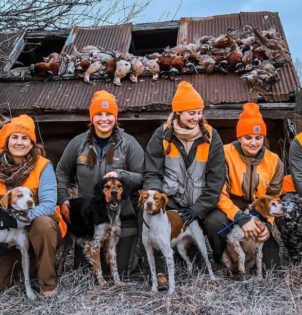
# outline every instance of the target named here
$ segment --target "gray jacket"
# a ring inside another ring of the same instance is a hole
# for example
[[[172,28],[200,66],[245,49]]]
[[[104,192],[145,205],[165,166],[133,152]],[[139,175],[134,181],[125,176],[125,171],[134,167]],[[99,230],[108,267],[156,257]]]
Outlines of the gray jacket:
[[[58,184],[58,203],[62,204],[65,200],[69,199],[68,188],[72,182],[77,182],[80,197],[90,198],[93,197],[93,186],[102,179],[105,174],[111,171],[116,171],[126,185],[126,189],[130,194],[138,189],[142,182],[142,175],[144,159],[144,152],[140,145],[133,136],[126,133],[120,128],[118,128],[117,143],[114,150],[113,164],[108,164],[105,158],[109,145],[103,150],[102,156],[97,161],[96,165],[91,170],[87,165],[87,155],[89,150],[87,142],[88,130],[72,139],[66,147],[60,160],[57,166],[56,173]],[[123,202],[121,216],[124,217],[130,216],[135,214],[135,212],[129,198]],[[95,141],[94,146],[95,152],[99,151]]]
[[[296,191],[301,195],[302,195],[302,147],[299,141],[298,141],[296,137],[292,142],[290,148],[289,154],[289,158],[290,170],[295,187]]]
[[[195,195],[190,197],[192,203],[188,204],[187,202],[190,198],[186,198],[186,205],[180,201],[179,186],[177,190],[178,193],[173,196],[172,190],[167,192],[170,194],[168,207],[173,209],[188,208],[192,209],[201,219],[205,218],[208,213],[216,207],[225,179],[225,162],[222,142],[216,130],[212,128],[212,136],[210,144],[208,160],[198,171],[201,174],[194,174],[195,182]],[[181,154],[181,162],[182,168],[166,170],[167,165],[163,147],[163,140],[167,131],[161,125],[154,133],[147,146],[145,156],[144,183],[144,189],[152,189],[160,191],[167,191],[166,182],[167,171],[171,171],[169,175],[169,180],[173,179],[171,174],[174,172],[175,184],[184,183],[185,177],[195,172],[191,168],[195,166],[195,162],[196,150],[198,146],[203,140],[202,138],[196,139],[193,144],[189,154],[186,153],[179,139],[173,136],[171,140],[176,146]],[[169,183],[170,189],[173,183]],[[193,192],[187,191],[187,195]],[[195,181],[199,178],[199,182]],[[183,179],[180,182],[179,178]]]

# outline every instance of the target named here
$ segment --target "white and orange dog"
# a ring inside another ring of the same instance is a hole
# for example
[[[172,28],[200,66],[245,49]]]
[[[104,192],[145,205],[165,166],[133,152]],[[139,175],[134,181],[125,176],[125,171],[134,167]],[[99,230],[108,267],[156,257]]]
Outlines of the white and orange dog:
[[[192,272],[192,264],[187,254],[186,249],[188,245],[193,242],[196,244],[204,259],[211,279],[215,279],[210,262],[209,262],[207,250],[203,233],[197,221],[194,221],[187,227],[177,211],[173,210],[165,211],[168,200],[166,194],[151,190],[145,190],[140,193],[139,202],[143,209],[143,218],[142,241],[146,251],[152,279],[152,292],[158,292],[158,284],[153,249],[160,250],[163,254],[166,260],[168,270],[169,284],[169,294],[173,294],[175,290],[175,271],[173,253],[173,248],[176,247],[180,255],[186,261],[188,272]]]
[[[25,281],[25,287],[27,296],[30,300],[34,300],[36,297],[31,287],[29,273],[29,266],[30,262],[28,250],[29,244],[27,233],[24,227],[29,225],[30,221],[27,215],[28,211],[32,209],[35,206],[33,198],[33,192],[28,188],[19,186],[9,191],[4,195],[0,201],[1,208],[0,209],[1,218],[0,223],[0,242],[6,243],[10,246],[15,246],[20,250],[22,258],[22,267]]]
[[[256,265],[257,269],[257,275],[261,280],[262,276],[262,266],[263,254],[262,250],[265,240],[258,238],[250,237],[252,238],[246,238],[242,229],[238,224],[234,224],[232,230],[227,234],[226,238],[227,244],[222,257],[222,262],[227,268],[230,274],[232,275],[236,274],[243,275],[247,273]],[[254,200],[252,204],[243,212],[257,220],[265,221],[270,217],[277,217],[285,215],[285,210],[282,204],[276,201],[272,196],[264,195]]]

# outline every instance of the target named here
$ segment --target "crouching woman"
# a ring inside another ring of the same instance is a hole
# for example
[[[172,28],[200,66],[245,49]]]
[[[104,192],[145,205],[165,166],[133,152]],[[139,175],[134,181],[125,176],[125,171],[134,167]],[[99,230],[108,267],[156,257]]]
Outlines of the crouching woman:
[[[144,189],[150,189],[166,193],[169,197],[168,208],[178,210],[181,216],[188,226],[195,219],[205,228],[207,218],[213,209],[215,209],[225,180],[225,164],[222,141],[217,131],[205,122],[203,118],[204,101],[200,95],[189,82],[183,81],[178,86],[172,102],[172,112],[165,123],[154,132],[146,148],[144,178]],[[164,287],[166,280],[162,275],[163,263],[158,268],[161,272],[158,276],[160,290],[162,282]]]
[[[269,230],[271,225],[268,221],[264,223],[248,216],[243,213],[256,197],[267,195],[277,198],[281,195],[284,170],[283,164],[279,157],[265,147],[266,126],[263,120],[257,104],[253,103],[247,103],[243,105],[243,111],[240,116],[236,129],[237,135],[237,140],[224,146],[227,171],[226,181],[218,203],[218,209],[212,212],[207,219],[207,225],[209,240],[213,250],[214,259],[220,262],[226,245],[225,235],[229,230],[224,227],[228,226],[231,227],[234,221],[242,227],[246,237],[254,237],[268,240],[264,243],[263,252],[263,260],[267,267],[279,266],[280,262],[279,255],[279,248],[277,243],[271,235]]]
[[[11,122],[3,126],[0,133],[0,196],[5,195],[8,190],[18,186],[24,186],[30,188],[34,194],[35,207],[28,214],[28,218],[32,222],[29,229],[28,237],[33,250],[35,259],[37,266],[37,275],[41,292],[46,297],[52,297],[56,292],[56,283],[55,260],[57,247],[61,238],[61,233],[59,225],[62,226],[61,222],[57,221],[53,219],[55,212],[57,197],[57,187],[55,175],[51,162],[44,157],[44,148],[36,143],[35,125],[31,117],[24,115],[12,118]],[[0,288],[3,289],[11,286],[12,275],[16,261],[21,259],[19,252],[14,248],[5,248],[5,244],[2,244],[0,252]]]
[[[64,151],[62,156],[57,166],[56,172],[58,183],[58,202],[61,206],[62,211],[67,218],[69,215],[69,196],[68,189],[71,183],[77,182],[78,188],[79,196],[85,198],[89,199],[93,197],[93,187],[105,177],[117,177],[121,179],[125,185],[127,190],[132,198],[130,197],[122,201],[121,218],[121,237],[117,246],[117,264],[120,275],[125,275],[134,267],[135,259],[135,247],[137,236],[137,216],[134,196],[142,182],[142,175],[144,156],[143,150],[134,137],[128,134],[122,129],[118,127],[118,106],[114,95],[104,90],[95,92],[90,105],[89,112],[91,124],[88,130],[72,139]],[[86,264],[81,246],[75,246],[75,267],[77,268],[81,263]]]

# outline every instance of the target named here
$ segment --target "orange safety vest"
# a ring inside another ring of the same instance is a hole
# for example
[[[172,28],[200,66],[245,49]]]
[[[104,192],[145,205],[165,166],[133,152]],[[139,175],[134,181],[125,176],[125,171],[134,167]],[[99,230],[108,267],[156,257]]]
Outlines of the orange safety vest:
[[[40,178],[41,174],[46,166],[49,162],[49,160],[41,156],[39,156],[35,167],[28,176],[22,185],[29,188],[33,191],[34,195],[34,200],[36,204],[38,201],[38,191]],[[60,208],[59,206],[56,206],[55,210],[55,214],[53,215],[53,219],[58,223],[62,237],[66,235],[67,230],[67,226],[63,219],[61,215]],[[7,188],[4,182],[0,182],[0,196],[4,196],[7,192]]]
[[[240,197],[244,197],[244,192],[242,188],[242,181],[247,169],[247,165],[245,163],[241,158],[239,153],[233,144],[227,144],[229,145],[224,145],[224,149],[226,162],[228,168],[229,182],[229,192],[226,191],[226,186],[225,184],[217,206],[224,212],[230,220],[234,220],[234,218],[239,209],[232,201],[228,193]],[[278,155],[268,150],[265,150],[264,157],[256,167],[256,171],[259,176],[259,182],[256,191],[252,193],[254,197],[257,197],[265,195],[268,187],[276,171],[279,159]]]
[[[284,177],[283,183],[282,194],[285,194],[291,192],[296,192],[296,191],[293,180],[291,175],[288,175]],[[295,137],[295,140],[296,138],[302,147],[302,132]]]

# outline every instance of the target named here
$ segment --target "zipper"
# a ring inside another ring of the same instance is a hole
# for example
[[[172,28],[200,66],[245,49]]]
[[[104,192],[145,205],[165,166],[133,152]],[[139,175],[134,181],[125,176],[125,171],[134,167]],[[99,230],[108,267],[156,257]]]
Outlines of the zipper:
[[[250,180],[249,195],[249,200],[252,201],[253,201],[253,193],[252,189],[253,185],[253,171],[254,167],[252,163],[250,169],[251,170],[250,175]]]

